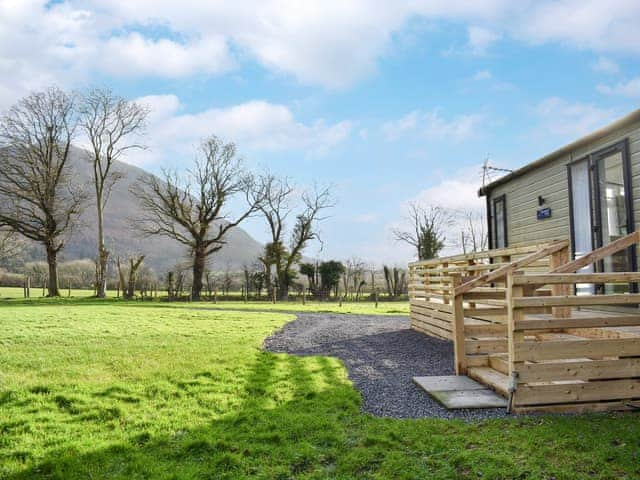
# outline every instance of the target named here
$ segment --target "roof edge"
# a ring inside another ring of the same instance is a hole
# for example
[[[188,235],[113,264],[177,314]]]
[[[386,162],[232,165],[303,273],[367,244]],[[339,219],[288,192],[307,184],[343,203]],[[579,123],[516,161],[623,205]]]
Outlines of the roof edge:
[[[504,176],[499,178],[478,190],[478,197],[485,196],[496,187],[522,175],[574,150],[594,141],[598,140],[613,132],[618,129],[622,128],[640,120],[640,108],[636,110],[568,144],[534,161],[519,168]]]

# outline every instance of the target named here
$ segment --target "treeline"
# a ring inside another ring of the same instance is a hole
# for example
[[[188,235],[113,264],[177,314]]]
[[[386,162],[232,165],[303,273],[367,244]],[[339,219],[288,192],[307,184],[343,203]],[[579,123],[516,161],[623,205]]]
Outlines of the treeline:
[[[40,264],[37,279],[45,278],[48,297],[60,295],[62,272],[57,259],[77,225],[80,214],[88,208],[94,209],[97,228],[96,254],[93,263],[93,286],[98,297],[104,297],[108,282],[114,279],[127,298],[132,296],[143,265],[145,252],[110,252],[106,245],[104,235],[104,219],[109,213],[109,198],[114,185],[122,179],[116,163],[129,151],[146,147],[141,141],[149,111],[143,106],[127,100],[106,89],[91,89],[85,92],[67,92],[55,87],[30,94],[15,104],[0,120],[0,255],[8,255],[22,237],[40,244],[46,256],[46,270]],[[250,217],[262,217],[271,237],[258,261],[265,291],[274,298],[286,299],[295,282],[297,267],[309,242],[319,239],[317,225],[324,217],[323,212],[333,205],[329,189],[316,186],[306,189],[272,173],[249,171],[238,156],[235,145],[211,135],[200,142],[193,168],[181,173],[165,169],[159,177],[149,174],[142,175],[130,188],[143,214],[131,220],[131,227],[142,236],[165,236],[183,245],[189,264],[190,285],[189,298],[199,300],[204,289],[211,288],[206,277],[211,257],[225,245],[228,232]],[[80,184],[71,171],[69,161],[72,143],[79,140],[88,147],[92,177],[89,185]],[[184,270],[180,269],[163,275],[170,298],[186,284]]]

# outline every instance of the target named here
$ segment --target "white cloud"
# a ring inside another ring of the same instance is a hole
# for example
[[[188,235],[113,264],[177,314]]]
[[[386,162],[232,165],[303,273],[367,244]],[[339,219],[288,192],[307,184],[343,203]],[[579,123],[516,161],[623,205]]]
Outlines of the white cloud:
[[[614,74],[619,72],[619,68],[618,64],[614,61],[606,57],[599,57],[591,66],[593,70],[600,73],[609,74]]]
[[[620,82],[612,86],[606,85],[598,85],[597,90],[601,93],[608,95],[618,95],[628,97],[640,97],[640,77],[636,77],[626,82]]]
[[[393,49],[397,38],[417,18],[432,22],[443,21],[462,25],[468,31],[468,47],[475,53],[483,53],[501,38],[507,37],[531,43],[560,42],[570,47],[605,52],[640,54],[640,3],[636,0],[585,0],[531,1],[485,0],[450,2],[439,0],[424,2],[409,0],[395,2],[323,0],[312,1],[262,0],[235,2],[219,2],[152,0],[65,0],[58,2],[43,0],[6,0],[0,3],[0,98],[0,107],[29,90],[53,82],[76,85],[98,72],[119,76],[156,76],[172,78],[200,73],[211,75],[226,72],[238,63],[252,60],[273,71],[287,75],[303,83],[335,88],[347,87],[375,71],[379,59]]]
[[[229,70],[233,64],[224,37],[215,36],[184,44],[167,39],[152,40],[144,37],[137,31],[126,36],[110,38],[104,46],[100,68],[105,70],[109,73],[121,76],[139,76],[143,75],[171,77],[181,77],[201,73],[215,74]]]
[[[438,183],[418,193],[412,200],[424,205],[432,205],[454,210],[473,210],[483,207],[483,200],[478,197],[478,191],[480,187],[480,180],[477,175],[473,175],[468,169],[463,172],[459,172],[450,178],[443,179]],[[479,172],[480,167],[476,168]]]
[[[514,37],[537,43],[560,42],[570,46],[604,52],[619,52],[640,54],[640,31],[637,27],[640,16],[640,3],[636,0],[562,0],[558,1],[540,1],[522,10],[510,29]]]
[[[382,125],[382,132],[388,140],[395,140],[406,135],[413,134],[417,134],[430,139],[448,139],[455,142],[459,142],[477,135],[479,125],[483,118],[482,114],[467,114],[455,116],[450,119],[446,119],[442,117],[438,110],[423,112],[419,110],[415,110],[398,119],[387,122]]]
[[[536,133],[539,135],[545,135],[549,134],[564,137],[575,137],[583,135],[605,125],[614,119],[618,113],[611,109],[603,109],[591,104],[581,103],[571,103],[564,99],[557,97],[551,97],[542,101],[535,107],[534,111],[538,118],[539,122],[539,126]]]
[[[162,157],[174,155],[190,162],[193,156],[193,147],[201,138],[215,134],[228,141],[233,141],[237,143],[241,151],[303,151],[307,155],[320,154],[342,142],[351,133],[352,125],[348,120],[330,124],[320,119],[308,124],[296,120],[292,112],[286,106],[257,100],[222,108],[212,108],[194,113],[185,113],[176,95],[158,95],[139,98],[137,101],[150,107],[152,112],[150,116],[148,138],[152,143],[150,150],[137,154],[131,161],[139,164],[157,161]]]
[[[463,228],[461,212],[482,212],[485,207],[485,202],[483,198],[478,197],[478,190],[482,184],[480,176],[481,166],[477,165],[455,172],[416,194],[399,205],[396,219],[386,225],[386,229],[389,233],[388,237],[377,244],[371,244],[373,251],[379,251],[381,258],[391,258],[396,261],[407,261],[416,256],[413,248],[409,248],[406,244],[395,242],[390,234],[394,229],[407,230],[411,227],[406,217],[410,203],[414,203],[426,208],[433,207],[440,207],[446,209],[453,218],[452,224],[444,228],[446,249],[441,253],[445,255],[459,253],[458,240]]]
[[[468,29],[468,47],[473,54],[480,55],[484,55],[490,46],[500,39],[501,35],[487,28],[476,26],[470,26]]]

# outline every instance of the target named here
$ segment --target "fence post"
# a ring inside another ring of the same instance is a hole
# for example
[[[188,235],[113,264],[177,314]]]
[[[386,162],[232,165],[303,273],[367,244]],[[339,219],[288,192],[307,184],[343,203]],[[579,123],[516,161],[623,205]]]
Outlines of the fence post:
[[[551,271],[555,271],[559,267],[569,262],[569,246],[561,249],[551,255],[550,262],[550,267]],[[567,296],[571,294],[571,285],[567,284],[557,284],[552,286],[552,296]],[[571,316],[571,307],[552,307],[552,314],[554,318],[567,318]]]
[[[514,275],[522,275],[522,272],[511,272],[507,274],[506,283],[507,324],[508,346],[508,357],[509,375],[514,383],[513,388],[513,392],[510,392],[509,407],[509,411],[514,406],[517,383],[517,377],[522,362],[515,362],[515,345],[524,341],[524,332],[515,330],[516,325],[524,316],[523,309],[514,309],[514,298],[524,296],[524,290],[522,286],[514,285]]]
[[[464,321],[464,295],[455,295],[455,290],[461,283],[461,275],[457,272],[451,274],[452,281],[451,284],[451,295],[453,299],[453,320],[452,324],[454,348],[454,354],[455,370],[457,375],[466,375],[467,367],[466,348],[465,344]]]

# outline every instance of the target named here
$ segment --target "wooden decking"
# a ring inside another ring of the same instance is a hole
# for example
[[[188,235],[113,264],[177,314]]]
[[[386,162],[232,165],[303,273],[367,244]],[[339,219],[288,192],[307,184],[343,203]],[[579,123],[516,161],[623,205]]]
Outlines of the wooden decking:
[[[573,286],[580,283],[614,285],[640,283],[640,272],[600,273],[575,273],[578,269],[640,241],[640,233],[635,233],[569,263],[568,242],[550,242],[545,245],[523,246],[464,257],[455,257],[410,265],[410,294],[412,327],[430,335],[453,340],[456,372],[467,375],[509,398],[509,404],[514,412],[631,409],[640,407],[640,308],[640,294],[618,293],[626,288],[608,289],[619,292],[600,295],[575,295]]]
[[[549,360],[529,361],[524,362],[525,369],[530,365],[544,365],[544,375],[539,373],[531,378],[525,376],[525,380],[530,380],[538,386],[553,385],[585,385],[589,380],[582,380],[580,371],[590,370],[601,375],[606,366],[602,359],[584,357]],[[509,397],[509,369],[508,352],[475,354],[469,363],[468,376],[488,386],[497,393],[505,397]],[[567,329],[562,332],[542,332],[525,336],[525,342],[564,342],[587,341],[594,339],[640,339],[640,325],[617,327],[598,327],[583,329]],[[604,318],[619,319],[626,316],[633,322],[638,314],[634,312],[618,312],[572,309],[569,319],[591,319],[596,315]],[[559,405],[543,407],[545,411],[574,411],[584,409],[584,404],[567,406]],[[629,359],[623,363],[634,376],[640,377],[640,359]],[[554,318],[552,314],[532,314],[530,319],[550,323]],[[486,322],[473,318],[465,318],[465,325],[478,325]],[[477,341],[499,340],[504,337],[485,337],[473,338]],[[617,375],[621,365],[615,365],[610,375]],[[626,408],[634,408],[635,402],[630,402]],[[621,403],[620,408],[625,407]]]

